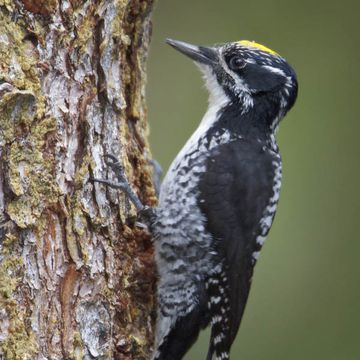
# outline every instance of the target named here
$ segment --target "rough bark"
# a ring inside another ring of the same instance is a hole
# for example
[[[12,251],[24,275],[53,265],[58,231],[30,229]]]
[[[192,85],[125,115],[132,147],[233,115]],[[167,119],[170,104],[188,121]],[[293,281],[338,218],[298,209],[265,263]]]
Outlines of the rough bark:
[[[0,239],[0,359],[148,359],[152,339],[154,278],[153,251],[149,235],[134,223],[136,211],[123,194],[89,181],[89,177],[116,179],[104,164],[103,154],[115,154],[124,166],[128,179],[145,204],[154,205],[155,197],[151,182],[144,93],[145,65],[151,28],[150,19],[153,0],[0,0],[0,210],[1,216]]]

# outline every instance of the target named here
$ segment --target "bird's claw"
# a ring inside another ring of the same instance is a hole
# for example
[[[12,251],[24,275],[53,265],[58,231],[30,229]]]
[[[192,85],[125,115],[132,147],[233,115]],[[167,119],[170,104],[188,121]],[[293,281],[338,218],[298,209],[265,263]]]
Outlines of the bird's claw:
[[[140,200],[136,194],[132,189],[125,175],[124,168],[115,156],[110,154],[105,154],[104,157],[106,165],[110,167],[115,174],[119,182],[115,183],[107,180],[95,178],[91,178],[92,181],[104,184],[112,188],[121,190],[129,197],[130,201],[134,204],[136,208],[139,213],[149,213],[148,207],[143,205]]]
[[[114,155],[110,154],[105,154],[104,157],[105,161],[104,159],[106,165],[111,168],[120,181],[122,181],[120,180],[126,181],[124,172],[124,168],[120,163],[119,161]],[[111,161],[108,160],[110,159]]]

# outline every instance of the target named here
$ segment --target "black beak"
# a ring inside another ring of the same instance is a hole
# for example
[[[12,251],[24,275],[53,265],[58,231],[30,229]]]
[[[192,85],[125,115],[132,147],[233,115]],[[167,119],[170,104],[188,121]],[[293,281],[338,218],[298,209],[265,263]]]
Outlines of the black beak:
[[[166,43],[170,45],[174,48],[190,58],[196,62],[208,65],[212,65],[218,58],[218,54],[216,49],[210,47],[198,46],[190,44],[184,42],[171,39],[166,39]]]

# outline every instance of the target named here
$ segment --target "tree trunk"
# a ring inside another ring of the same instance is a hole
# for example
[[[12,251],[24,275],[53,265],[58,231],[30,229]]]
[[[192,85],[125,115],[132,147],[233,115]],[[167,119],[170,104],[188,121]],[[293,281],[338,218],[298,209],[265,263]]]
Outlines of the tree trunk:
[[[145,65],[151,28],[150,19],[153,0],[0,0],[0,210],[1,216],[0,239],[0,359],[145,359],[149,357],[153,334],[154,282],[153,251],[149,234],[134,223],[136,212],[124,195],[101,184],[93,184],[89,177],[116,179],[104,163],[104,154],[112,154],[118,157],[130,182],[144,203],[152,206],[156,202],[151,179],[144,93]]]

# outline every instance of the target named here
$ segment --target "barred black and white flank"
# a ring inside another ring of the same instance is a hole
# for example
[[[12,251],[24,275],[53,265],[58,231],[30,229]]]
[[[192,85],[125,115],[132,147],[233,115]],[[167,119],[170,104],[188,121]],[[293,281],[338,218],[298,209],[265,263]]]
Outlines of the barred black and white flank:
[[[202,71],[210,94],[208,110],[197,129],[174,160],[161,186],[159,204],[152,212],[150,227],[154,235],[158,276],[158,309],[153,360],[180,360],[198,337],[200,329],[211,326],[211,336],[207,360],[229,360],[230,349],[238,330],[249,293],[253,269],[272,223],[278,202],[281,183],[281,160],[274,134],[279,122],[293,105],[297,95],[297,82],[295,72],[283,58],[273,51],[254,42],[242,41],[214,47],[196,46],[168,39],[169,44],[195,61]],[[141,204],[135,202],[139,210],[144,209]]]

